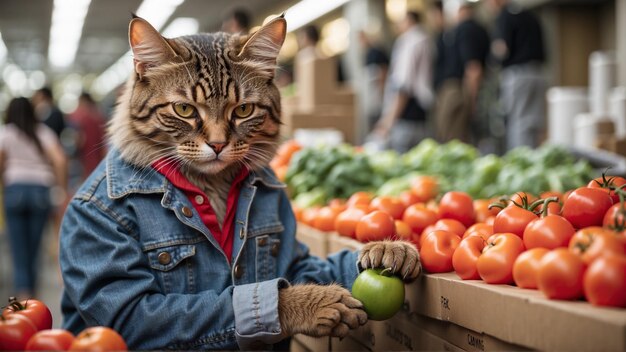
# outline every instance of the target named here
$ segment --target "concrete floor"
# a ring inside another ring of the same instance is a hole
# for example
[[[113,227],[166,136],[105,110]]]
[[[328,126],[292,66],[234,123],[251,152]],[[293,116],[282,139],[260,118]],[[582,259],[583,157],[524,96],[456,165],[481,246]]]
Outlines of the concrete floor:
[[[44,235],[39,255],[39,269],[37,291],[36,297],[32,297],[45,303],[51,310],[53,317],[53,328],[62,328],[62,317],[60,307],[60,303],[63,286],[57,256],[57,238],[50,226]],[[8,236],[3,229],[0,232],[0,306],[4,306],[8,301],[8,297],[15,295],[13,288],[11,250],[10,252]]]

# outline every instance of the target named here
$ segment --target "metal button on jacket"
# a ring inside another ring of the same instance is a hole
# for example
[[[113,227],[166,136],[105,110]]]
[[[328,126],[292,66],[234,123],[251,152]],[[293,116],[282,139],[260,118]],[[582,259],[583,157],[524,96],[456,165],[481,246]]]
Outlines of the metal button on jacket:
[[[261,237],[260,239],[259,237],[257,244],[258,242],[258,246],[264,246],[266,245],[268,241],[267,237]]]
[[[189,207],[185,206],[184,205],[181,209],[183,215],[189,218],[193,216],[193,212],[192,211]]]
[[[243,269],[240,265],[235,265],[234,270],[234,274],[237,279],[241,278],[243,275],[244,270]]]
[[[246,236],[245,235],[243,227],[241,228],[240,229],[239,234],[239,238],[242,239]]]
[[[200,205],[202,205],[204,202],[204,197],[200,195],[196,195],[195,198],[196,203]]]
[[[278,242],[274,243],[273,243],[270,249],[270,252],[272,256],[276,257],[278,255],[280,247],[280,243]]]
[[[166,265],[170,263],[171,261],[171,255],[167,252],[160,252],[158,255],[158,262],[163,265]]]

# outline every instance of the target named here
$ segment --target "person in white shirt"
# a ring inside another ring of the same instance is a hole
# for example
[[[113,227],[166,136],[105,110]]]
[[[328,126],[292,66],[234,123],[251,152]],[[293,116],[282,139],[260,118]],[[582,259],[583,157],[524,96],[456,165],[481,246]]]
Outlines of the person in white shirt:
[[[396,39],[392,50],[389,75],[387,81],[382,115],[375,127],[374,132],[377,136],[388,141],[388,146],[400,152],[405,152],[427,136],[427,127],[426,118],[433,102],[432,79],[432,48],[429,35],[426,30],[422,27],[420,14],[413,12],[408,12],[404,19],[399,23],[400,36]]]

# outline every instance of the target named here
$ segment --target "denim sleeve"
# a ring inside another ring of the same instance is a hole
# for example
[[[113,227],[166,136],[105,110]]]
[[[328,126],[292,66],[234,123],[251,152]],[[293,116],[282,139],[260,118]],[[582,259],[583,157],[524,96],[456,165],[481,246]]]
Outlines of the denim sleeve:
[[[236,336],[240,349],[244,350],[257,349],[273,343],[278,342],[281,338],[281,329],[278,311],[278,290],[288,286],[288,282],[283,279],[275,279],[273,280],[243,285],[235,286],[233,294],[233,305],[235,316]]]
[[[162,294],[139,244],[132,234],[132,229],[116,214],[112,212],[96,200],[81,202],[74,200],[68,207],[61,229],[60,262],[67,296],[87,326],[102,325],[112,327],[122,335],[131,349],[236,349],[238,341],[245,343],[248,337],[270,344],[280,340],[280,328],[275,307],[279,280],[228,288],[222,292],[208,291],[191,294]],[[235,321],[243,320],[251,321],[237,326],[237,332],[240,336],[236,337]],[[66,328],[72,328],[66,325],[75,317],[65,317]]]

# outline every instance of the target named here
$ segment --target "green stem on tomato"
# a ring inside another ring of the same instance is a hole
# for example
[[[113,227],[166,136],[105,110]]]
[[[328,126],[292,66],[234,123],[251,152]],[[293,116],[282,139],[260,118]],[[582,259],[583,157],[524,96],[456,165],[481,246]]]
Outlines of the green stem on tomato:
[[[542,208],[541,215],[542,218],[547,216],[548,214],[548,204],[553,202],[557,202],[559,201],[558,197],[551,197],[547,198],[541,202],[543,204]]]

